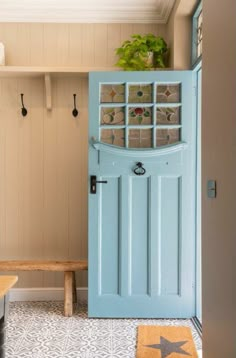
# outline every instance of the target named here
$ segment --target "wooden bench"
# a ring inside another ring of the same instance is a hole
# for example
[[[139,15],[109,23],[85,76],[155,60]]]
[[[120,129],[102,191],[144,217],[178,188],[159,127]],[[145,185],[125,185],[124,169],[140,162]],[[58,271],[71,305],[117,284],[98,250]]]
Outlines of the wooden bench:
[[[77,301],[75,272],[81,270],[88,270],[88,264],[87,260],[69,261],[38,261],[13,260],[9,261],[0,261],[0,272],[19,271],[45,271],[64,272],[64,316],[68,317],[72,316],[73,312],[73,302],[76,303]]]

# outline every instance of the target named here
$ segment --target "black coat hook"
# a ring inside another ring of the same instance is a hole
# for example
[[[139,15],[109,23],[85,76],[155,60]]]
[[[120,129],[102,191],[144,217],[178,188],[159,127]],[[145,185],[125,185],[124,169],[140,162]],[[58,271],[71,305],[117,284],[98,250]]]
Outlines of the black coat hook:
[[[72,115],[75,117],[79,116],[78,115],[78,111],[76,107],[76,94],[73,94],[74,100],[74,108],[72,112]]]
[[[25,108],[23,98],[24,94],[22,92],[21,94],[21,101],[22,107],[21,112],[23,117],[25,117],[27,114],[27,109]]]

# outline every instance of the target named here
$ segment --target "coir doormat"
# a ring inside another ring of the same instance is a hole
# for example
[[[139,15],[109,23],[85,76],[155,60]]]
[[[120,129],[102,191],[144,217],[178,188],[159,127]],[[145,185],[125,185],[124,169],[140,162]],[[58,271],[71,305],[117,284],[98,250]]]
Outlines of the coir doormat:
[[[160,326],[138,326],[138,334],[137,353],[136,358],[185,358],[189,357],[196,358],[198,357],[196,349],[193,340],[192,336],[191,329],[186,327]]]

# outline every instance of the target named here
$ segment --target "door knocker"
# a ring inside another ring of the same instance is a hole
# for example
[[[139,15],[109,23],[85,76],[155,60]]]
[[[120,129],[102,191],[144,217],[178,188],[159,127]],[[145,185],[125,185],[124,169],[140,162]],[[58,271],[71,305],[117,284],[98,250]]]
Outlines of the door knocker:
[[[136,175],[144,175],[146,172],[145,168],[143,168],[143,163],[139,162],[137,162],[136,165],[137,165],[135,169],[133,170]]]

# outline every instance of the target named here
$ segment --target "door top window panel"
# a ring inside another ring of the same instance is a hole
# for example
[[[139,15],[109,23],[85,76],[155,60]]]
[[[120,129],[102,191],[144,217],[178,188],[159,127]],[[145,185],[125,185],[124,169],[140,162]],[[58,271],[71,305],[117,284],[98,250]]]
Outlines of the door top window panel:
[[[179,143],[181,139],[180,136],[180,129],[157,129],[156,138],[156,147],[158,147],[173,144]]]
[[[182,82],[166,82],[162,81],[144,82],[105,82],[99,84],[99,111],[100,111],[98,120],[100,129],[99,136],[101,142],[118,147],[128,148],[137,148],[141,149],[154,148],[172,144],[176,144],[181,140],[182,116],[181,92],[182,86]]]
[[[156,112],[156,123],[159,125],[171,125],[180,124],[180,107],[157,107]]]
[[[128,113],[128,118],[129,116],[128,123],[131,125],[150,125],[152,122],[152,108],[150,107],[130,107]]]
[[[129,148],[152,148],[152,130],[150,129],[130,129],[129,131],[128,142],[129,144],[128,143]]]
[[[181,88],[180,84],[157,84],[156,94],[157,92],[156,99],[157,103],[179,103],[181,100]]]
[[[125,130],[123,129],[102,129],[101,132],[101,141],[104,143],[120,147],[124,147],[125,145]]]
[[[125,122],[125,108],[123,107],[101,107],[101,117],[100,121],[101,125],[123,125]]]
[[[101,87],[100,98],[100,102],[103,103],[121,103],[125,102],[125,84],[102,84]]]
[[[128,102],[131,103],[151,103],[152,101],[153,95],[152,97],[153,89],[153,85],[151,84],[130,84],[128,88]]]

